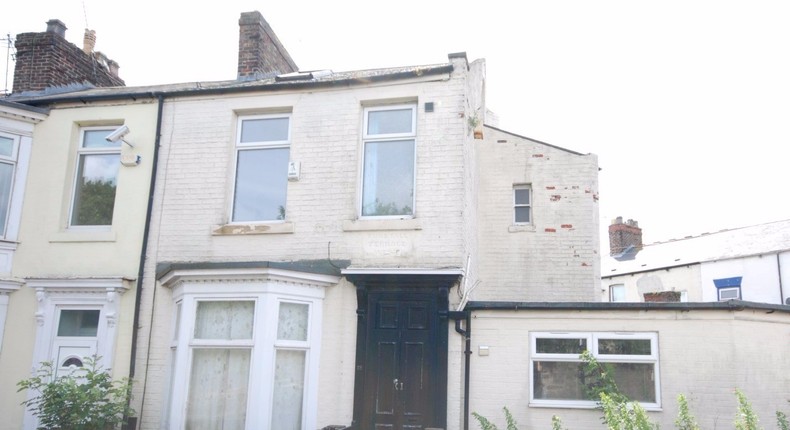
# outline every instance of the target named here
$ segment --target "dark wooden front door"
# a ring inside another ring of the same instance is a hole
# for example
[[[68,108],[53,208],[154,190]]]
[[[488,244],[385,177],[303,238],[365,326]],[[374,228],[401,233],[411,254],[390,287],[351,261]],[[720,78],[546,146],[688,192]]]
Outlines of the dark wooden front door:
[[[358,331],[357,376],[355,392],[355,430],[424,430],[428,428],[445,428],[446,418],[447,374],[447,288],[370,288],[358,292],[360,323],[357,330],[364,330],[362,338]]]

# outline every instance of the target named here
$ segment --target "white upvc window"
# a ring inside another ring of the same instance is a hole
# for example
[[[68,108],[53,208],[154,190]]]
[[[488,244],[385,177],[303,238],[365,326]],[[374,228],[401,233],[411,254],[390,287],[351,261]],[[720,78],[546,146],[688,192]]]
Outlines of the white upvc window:
[[[372,107],[364,108],[362,187],[360,211],[360,217],[410,218],[414,216],[415,198],[416,104],[404,104]]]
[[[535,332],[530,334],[530,405],[540,407],[567,407],[590,408],[596,407],[598,399],[589,399],[586,392],[583,369],[584,365],[580,357],[584,351],[589,351],[598,361],[611,369],[618,387],[629,399],[640,402],[646,409],[660,409],[659,358],[657,333],[615,332]]]
[[[290,154],[290,114],[272,114],[240,117],[237,128],[235,177],[231,221],[236,222],[279,221],[285,220],[288,165]]]
[[[122,142],[118,140],[114,142],[109,141],[105,138],[117,127],[83,127],[80,131],[80,142],[78,151],[69,222],[70,227],[97,226],[108,226],[112,225]]]
[[[206,428],[273,430],[298,430],[316,427],[317,391],[323,294],[322,287],[338,281],[333,277],[309,275],[301,280],[312,285],[283,283],[277,271],[262,271],[261,279],[252,278],[243,282],[224,281],[221,293],[212,282],[169,280],[162,280],[164,286],[173,286],[176,315],[174,341],[171,346],[173,360],[166,428],[173,429]],[[286,273],[288,279],[297,280]]]
[[[614,284],[609,286],[609,302],[626,302],[626,292],[624,284]]]
[[[19,144],[19,136],[0,133],[0,237],[5,238],[11,208],[12,194],[14,188],[15,176]]]
[[[528,184],[519,184],[513,186],[514,208],[514,224],[532,224],[532,187]]]

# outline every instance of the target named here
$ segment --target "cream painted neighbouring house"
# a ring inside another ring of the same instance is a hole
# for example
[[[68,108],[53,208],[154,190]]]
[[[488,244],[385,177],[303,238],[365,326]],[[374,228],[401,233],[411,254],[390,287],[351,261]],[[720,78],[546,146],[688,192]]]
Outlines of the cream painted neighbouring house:
[[[122,112],[159,100],[162,115],[147,115],[148,125],[128,122],[130,144],[140,129],[150,131],[159,150],[136,329],[130,336],[119,331],[117,340],[136,338],[132,352],[136,417],[131,427],[142,429],[220,428],[231,429],[476,429],[469,413],[476,411],[502,424],[501,408],[506,405],[527,428],[550,428],[552,415],[561,415],[569,429],[603,429],[593,402],[582,397],[578,353],[585,348],[623,371],[619,379],[665,428],[674,421],[674,395],[684,391],[707,429],[734,415],[733,388],[742,386],[762,414],[782,407],[788,382],[781,366],[787,343],[767,341],[787,338],[790,328],[788,307],[740,302],[696,304],[599,303],[598,158],[503,131],[485,106],[485,62],[459,53],[438,64],[345,72],[299,70],[262,16],[254,12],[241,14],[238,80],[143,87],[103,88],[22,98],[32,106],[51,106],[50,122],[75,101]],[[149,157],[143,153],[141,165],[121,172],[143,170]],[[128,258],[139,263],[139,250]],[[145,222],[144,209],[134,220]]]
[[[731,299],[762,303],[781,304],[790,304],[790,219],[730,229],[672,240],[642,245],[641,240],[641,229],[634,220],[624,222],[618,217],[610,226],[610,255],[602,257],[601,301],[615,301],[634,302],[645,301],[645,295],[668,292],[677,292],[679,301],[696,302],[727,301]]]
[[[87,44],[84,51],[64,40],[65,26],[58,20],[49,21],[47,32],[22,34],[17,37],[17,69],[14,82],[14,93],[0,104],[6,114],[9,100],[30,105],[25,109],[10,109],[19,127],[14,130],[5,114],[0,131],[0,163],[15,162],[15,177],[7,228],[2,247],[4,261],[0,327],[4,326],[0,356],[0,429],[35,429],[37,420],[20,405],[29,393],[17,392],[17,382],[35,373],[41,362],[52,361],[58,376],[83,366],[86,358],[97,354],[101,365],[118,378],[129,376],[136,288],[141,259],[156,136],[157,100],[149,97],[118,97],[106,103],[99,98],[85,100],[65,95],[68,90],[93,87],[92,79],[111,74]],[[84,66],[87,76],[71,87],[59,87],[57,81],[37,80],[44,75],[78,78],[77,69]],[[129,132],[119,138],[107,138],[124,130]],[[52,61],[59,61],[53,69],[48,69]]]

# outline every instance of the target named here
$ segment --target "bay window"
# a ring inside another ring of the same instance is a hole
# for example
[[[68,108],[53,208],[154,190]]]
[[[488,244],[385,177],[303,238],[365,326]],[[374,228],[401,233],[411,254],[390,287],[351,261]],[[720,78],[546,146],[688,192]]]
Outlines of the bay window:
[[[402,218],[414,216],[416,117],[416,104],[394,105],[366,108],[364,112],[362,194],[361,203],[361,217],[379,217],[386,216]]]
[[[175,429],[219,428],[228,429],[298,430],[314,427],[317,396],[317,381],[321,310],[324,289],[310,285],[294,285],[268,279],[261,282],[242,282],[224,281],[221,290],[209,282],[175,282],[174,292],[176,317],[174,339],[172,346],[172,368],[168,427]]]
[[[658,356],[658,341],[656,333],[546,333],[532,333],[530,337],[531,343],[531,396],[530,405],[535,406],[578,407],[595,407],[597,399],[588,398],[585,388],[584,364],[579,355],[588,350],[598,362],[611,369],[616,383],[621,392],[631,400],[640,402],[646,408],[660,408],[660,400]]]

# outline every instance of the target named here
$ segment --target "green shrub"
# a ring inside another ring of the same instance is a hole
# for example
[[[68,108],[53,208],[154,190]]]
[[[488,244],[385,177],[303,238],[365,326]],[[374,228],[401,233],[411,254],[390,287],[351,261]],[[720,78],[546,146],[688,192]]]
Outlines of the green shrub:
[[[481,430],[498,430],[498,427],[487,419],[479,414],[475,412],[471,413],[477,421],[480,426]],[[517,423],[510,412],[507,407],[503,407],[504,412],[507,426],[507,430],[518,430]]]
[[[637,402],[627,402],[619,401],[614,397],[610,397],[605,393],[601,393],[601,404],[604,414],[604,419],[607,425],[610,430],[657,430],[658,426],[650,421],[644,408]]]
[[[760,430],[758,417],[754,412],[750,403],[743,392],[736,388],[735,392],[738,402],[737,415],[736,413],[735,426],[736,430]]]
[[[65,376],[57,376],[52,362],[44,362],[33,377],[18,382],[18,391],[32,390],[33,396],[21,403],[39,419],[39,429],[80,430],[103,430],[115,428],[118,424],[124,424],[125,417],[133,415],[134,411],[128,405],[131,398],[131,381],[127,378],[115,382],[107,371],[97,364],[98,356],[85,359],[85,367],[77,369]]]
[[[683,394],[679,394],[677,398],[678,403],[679,407],[678,416],[675,421],[675,425],[678,430],[700,430],[695,418],[690,412],[688,405],[687,399]]]

